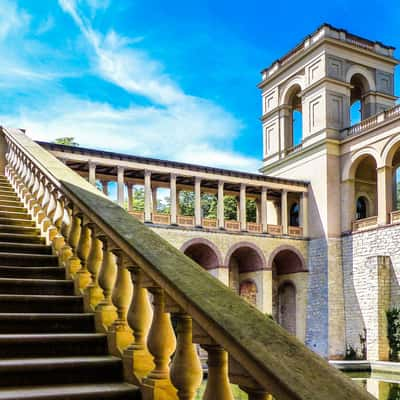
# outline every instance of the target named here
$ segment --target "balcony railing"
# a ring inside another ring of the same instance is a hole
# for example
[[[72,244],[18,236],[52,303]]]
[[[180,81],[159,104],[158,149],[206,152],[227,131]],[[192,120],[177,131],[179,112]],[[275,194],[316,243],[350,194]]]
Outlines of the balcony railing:
[[[130,214],[140,221],[143,222],[144,222],[144,212],[136,211],[130,211],[129,214]]]
[[[302,227],[294,226],[289,226],[288,229],[288,234],[291,236],[295,236],[299,237],[303,235],[303,231]]]
[[[77,293],[84,297],[86,310],[95,314],[96,327],[107,334],[111,353],[123,359],[124,377],[138,386],[147,399],[191,399],[202,381],[202,370],[194,343],[199,343],[207,351],[209,368],[206,393],[218,393],[218,399],[232,398],[228,382],[240,384],[250,399],[265,399],[269,392],[276,400],[354,400],[374,400],[369,394],[287,333],[272,320],[253,307],[146,226],[133,217],[20,131],[3,129],[7,154],[6,174],[25,206],[39,225],[43,234],[74,283]],[[177,328],[172,327],[171,313]]]
[[[370,217],[353,221],[353,231],[355,232],[374,228],[378,226],[377,216],[374,216]]]
[[[361,122],[343,130],[342,130],[341,134],[341,138],[344,139],[348,137],[356,135],[378,126],[383,123],[390,121],[396,118],[400,118],[400,105],[397,105],[392,108],[370,117],[362,121]]]
[[[283,230],[281,225],[276,225],[268,224],[267,228],[267,232],[270,234],[275,235],[282,235]]]
[[[240,223],[239,221],[231,220],[227,220],[229,221],[225,221],[225,229],[228,231],[240,231]]]
[[[185,226],[190,226],[190,227],[194,226],[194,217],[192,216],[183,216],[179,215],[178,217],[177,215],[177,221],[178,225]]]
[[[400,222],[400,210],[396,210],[396,211],[391,212],[390,216],[391,216],[390,220],[391,224],[399,224]]]
[[[205,228],[212,229],[216,229],[217,227],[217,220],[215,219],[207,219],[203,218],[202,221],[202,226]]]

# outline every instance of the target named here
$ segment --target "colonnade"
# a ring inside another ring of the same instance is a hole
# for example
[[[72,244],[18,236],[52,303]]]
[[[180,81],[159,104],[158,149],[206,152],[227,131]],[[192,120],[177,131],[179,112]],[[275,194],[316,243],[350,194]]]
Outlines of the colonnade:
[[[169,173],[169,184],[156,186],[152,180],[152,171],[145,169],[142,182],[144,189],[144,212],[137,213],[132,211],[133,199],[133,186],[138,183],[124,176],[124,167],[117,167],[117,201],[121,206],[125,206],[125,186],[127,186],[128,198],[128,211],[132,213],[146,223],[157,223],[175,225],[183,225],[208,228],[259,233],[266,233],[282,235],[303,236],[308,236],[308,195],[307,191],[292,192],[286,189],[279,190],[280,195],[278,215],[274,215],[274,223],[271,223],[271,207],[268,207],[270,189],[266,183],[257,181],[252,187],[257,187],[257,194],[252,193],[251,197],[255,198],[257,207],[257,222],[248,222],[246,206],[246,202],[249,197],[247,191],[249,185],[242,183],[238,185],[238,212],[236,221],[226,221],[225,216],[224,198],[226,193],[225,186],[227,182],[220,180],[216,180],[216,191],[206,187],[206,191],[215,193],[217,198],[217,217],[214,221],[203,218],[201,205],[202,185],[203,178],[199,176],[193,176],[194,208],[194,217],[184,217],[179,215],[179,189],[177,183],[178,174],[174,173]],[[157,216],[157,187],[168,187],[170,192],[170,215]],[[299,226],[290,226],[288,203],[289,196],[296,196],[299,208]],[[96,164],[90,161],[88,178],[90,183],[96,185]],[[104,194],[108,195],[108,180],[100,179]],[[186,185],[182,190],[188,190]]]

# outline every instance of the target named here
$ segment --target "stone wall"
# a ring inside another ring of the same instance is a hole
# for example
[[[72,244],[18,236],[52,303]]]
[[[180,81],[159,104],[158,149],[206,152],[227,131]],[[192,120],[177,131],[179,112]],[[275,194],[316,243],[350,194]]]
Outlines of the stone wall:
[[[372,360],[387,359],[388,347],[386,337],[386,318],[385,313],[388,308],[400,305],[400,288],[399,284],[400,272],[400,224],[357,233],[342,238],[345,311],[346,344],[361,350],[360,336],[366,335],[367,357]]]

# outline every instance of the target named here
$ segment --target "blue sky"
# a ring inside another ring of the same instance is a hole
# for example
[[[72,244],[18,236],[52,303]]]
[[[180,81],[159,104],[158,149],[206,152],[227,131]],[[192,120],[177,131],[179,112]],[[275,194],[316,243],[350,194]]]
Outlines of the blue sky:
[[[399,0],[375,1],[297,1],[275,2],[249,0],[245,2],[220,1],[96,0],[0,0],[0,86],[2,97],[0,104],[0,120],[2,125],[26,128],[29,136],[46,141],[63,136],[73,136],[81,145],[135,154],[224,167],[234,169],[255,171],[260,165],[262,146],[259,117],[261,106],[260,96],[256,85],[260,79],[260,70],[282,55],[323,22],[327,22],[362,36],[400,47],[400,4]]]

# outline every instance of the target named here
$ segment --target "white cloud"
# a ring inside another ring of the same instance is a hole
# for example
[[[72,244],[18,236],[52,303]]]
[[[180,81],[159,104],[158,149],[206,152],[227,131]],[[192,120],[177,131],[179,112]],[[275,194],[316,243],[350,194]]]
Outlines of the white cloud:
[[[255,172],[259,164],[258,160],[235,153],[228,148],[223,150],[218,150],[203,133],[204,125],[193,126],[190,115],[178,116],[169,110],[162,110],[152,107],[131,106],[127,109],[118,110],[107,104],[84,101],[71,96],[63,97],[55,97],[54,101],[45,108],[21,108],[16,116],[0,115],[0,119],[6,126],[21,127],[25,128],[29,136],[39,140],[51,141],[58,137],[74,136],[76,141],[83,147],[99,148],[113,151],[167,159],[191,163],[250,171]],[[211,130],[220,130],[220,124],[225,126],[229,121],[218,120],[209,125]],[[179,119],[179,125],[175,122]]]
[[[37,29],[36,30],[36,34],[38,35],[42,35],[50,31],[54,28],[55,24],[54,18],[50,15],[48,15],[47,18],[40,22],[40,23]]]
[[[26,32],[29,27],[31,16],[24,10],[18,8],[15,2],[10,1],[6,0],[2,0],[0,4],[0,41],[4,40],[11,34],[17,34],[21,35]]]

